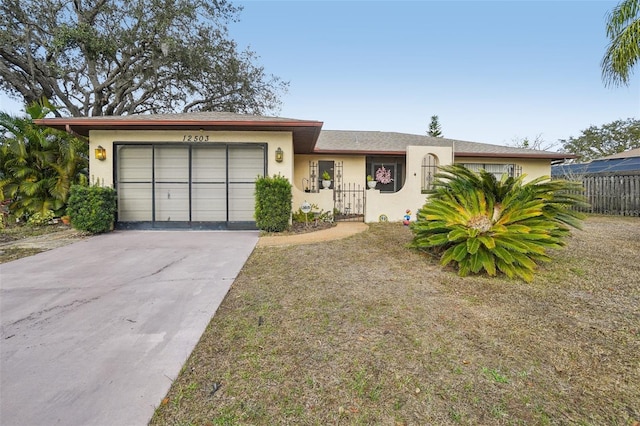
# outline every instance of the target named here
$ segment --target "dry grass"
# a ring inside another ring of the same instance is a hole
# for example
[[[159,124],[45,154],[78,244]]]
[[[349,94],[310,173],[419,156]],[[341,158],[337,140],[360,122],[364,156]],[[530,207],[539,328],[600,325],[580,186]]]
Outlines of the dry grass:
[[[40,226],[14,225],[0,230],[0,264],[30,256],[55,248],[63,246],[88,237],[88,233],[72,229],[69,225],[57,224],[51,224],[49,225]]]
[[[461,424],[529,424],[636,425],[640,418],[640,288],[638,268],[640,257],[640,218],[589,217],[583,231],[575,231],[567,250],[557,251],[554,263],[542,266],[533,283],[481,277],[462,278],[439,267],[436,260],[404,247],[412,239],[408,228],[395,224],[374,225],[368,232],[343,240],[303,246],[258,248],[253,253],[150,424],[208,425],[231,424],[269,425],[276,424],[386,424],[390,425]]]

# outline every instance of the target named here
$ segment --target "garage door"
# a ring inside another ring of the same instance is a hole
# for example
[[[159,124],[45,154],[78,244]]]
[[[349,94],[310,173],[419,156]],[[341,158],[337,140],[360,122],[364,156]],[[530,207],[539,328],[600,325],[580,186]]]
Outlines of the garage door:
[[[254,209],[255,178],[266,173],[266,146],[262,144],[226,144],[204,145],[132,144],[116,144],[116,187],[118,195],[118,225],[125,228],[166,227],[188,227],[222,229],[228,228],[247,229],[255,228]]]

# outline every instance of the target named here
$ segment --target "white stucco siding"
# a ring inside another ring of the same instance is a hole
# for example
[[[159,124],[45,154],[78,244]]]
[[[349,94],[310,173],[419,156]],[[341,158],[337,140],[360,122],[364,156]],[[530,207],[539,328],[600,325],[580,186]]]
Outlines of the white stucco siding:
[[[329,189],[320,189],[319,193],[308,193],[304,192],[309,176],[309,166],[310,162],[327,161],[342,162],[343,166],[343,170],[342,183],[360,185],[364,188],[366,185],[366,156],[344,156],[322,155],[297,155],[295,161],[293,187],[293,211],[297,211],[301,204],[305,201],[316,205],[321,209],[325,211],[333,211],[334,204],[333,197],[333,190]]]
[[[437,147],[411,146],[407,148],[405,179],[404,186],[396,193],[382,193],[378,190],[366,190],[365,222],[378,222],[381,215],[385,215],[389,221],[402,221],[407,209],[411,210],[412,219],[415,219],[415,213],[424,203],[426,199],[422,191],[422,162],[424,157],[432,153],[437,159],[438,165],[446,165],[452,163],[452,151],[450,147]],[[300,155],[296,157],[294,177],[293,208],[295,212],[304,201],[318,205],[322,210],[329,211],[333,210],[333,192],[329,190],[321,190],[317,193],[305,193],[303,179],[307,179],[309,175],[309,162],[316,162],[324,160],[330,161],[343,162],[344,169],[343,183],[355,183],[366,187],[366,156]]]
[[[294,170],[294,175],[293,186],[303,192],[307,183],[302,179],[309,179],[310,172],[309,167],[310,162],[317,163],[320,161],[332,161],[335,163],[342,162],[343,166],[343,170],[342,183],[352,183],[366,185],[366,159],[365,155],[353,156],[323,155],[296,155]]]
[[[381,215],[385,215],[391,223],[403,220],[407,210],[411,211],[411,220],[415,220],[416,211],[426,202],[426,197],[422,192],[422,162],[424,157],[430,154],[435,156],[439,166],[451,164],[452,160],[452,151],[450,147],[408,146],[407,150],[406,165],[406,177],[404,185],[397,193],[382,193],[377,190],[368,190],[365,223],[378,222]]]

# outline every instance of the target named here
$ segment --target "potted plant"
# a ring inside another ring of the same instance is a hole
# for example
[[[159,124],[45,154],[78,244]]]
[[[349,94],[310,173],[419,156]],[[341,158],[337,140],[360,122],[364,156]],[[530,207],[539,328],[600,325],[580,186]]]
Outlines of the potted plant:
[[[371,175],[368,175],[366,179],[367,179],[367,184],[369,189],[373,189],[376,187],[377,181],[375,181]]]
[[[322,185],[325,190],[331,186],[331,177],[328,171],[325,170],[322,174]]]

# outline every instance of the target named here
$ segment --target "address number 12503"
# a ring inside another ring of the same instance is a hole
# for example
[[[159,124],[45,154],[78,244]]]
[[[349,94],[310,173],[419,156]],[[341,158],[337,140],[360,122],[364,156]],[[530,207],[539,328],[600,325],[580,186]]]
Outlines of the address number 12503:
[[[183,142],[208,142],[209,140],[209,136],[207,135],[194,135],[187,134],[183,135]]]

